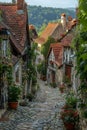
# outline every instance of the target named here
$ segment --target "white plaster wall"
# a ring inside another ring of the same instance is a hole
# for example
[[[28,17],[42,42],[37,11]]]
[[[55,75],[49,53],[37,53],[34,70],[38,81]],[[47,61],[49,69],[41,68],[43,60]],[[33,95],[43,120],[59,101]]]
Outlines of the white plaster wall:
[[[63,68],[59,68],[61,69],[57,69],[56,72],[56,82],[59,84],[61,84],[63,80]]]

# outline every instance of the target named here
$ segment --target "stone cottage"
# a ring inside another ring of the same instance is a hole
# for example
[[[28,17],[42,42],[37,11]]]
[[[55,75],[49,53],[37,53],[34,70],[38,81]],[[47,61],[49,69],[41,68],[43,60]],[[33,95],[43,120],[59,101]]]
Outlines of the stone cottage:
[[[66,27],[67,30],[65,34],[63,34],[61,38],[57,40],[60,42],[52,44],[51,43],[50,49],[48,53],[47,62],[48,62],[47,77],[47,81],[50,82],[56,82],[56,84],[62,84],[60,83],[64,82],[65,77],[67,77],[70,83],[73,82],[73,64],[71,58],[71,57],[73,54],[73,49],[71,48],[71,44],[74,37],[75,26],[76,26],[77,21],[74,19],[70,21],[69,22]],[[56,72],[51,72],[52,70],[55,71]],[[54,67],[54,70],[53,69]]]
[[[29,60],[29,58],[27,54],[27,49],[30,49],[30,41],[29,34],[28,19],[27,6],[25,2],[25,0],[17,0],[17,2],[14,1],[14,3],[2,3],[0,4],[1,20],[0,22],[6,23],[5,24],[6,29],[10,32],[9,38],[9,42],[11,47],[12,56],[13,72],[13,77],[15,84],[19,85],[22,89],[22,96],[27,94],[29,86],[28,81],[27,82],[26,77],[27,63]]]
[[[9,61],[10,55],[9,53],[10,51],[9,36],[9,32],[6,26],[3,22],[0,22],[0,118],[5,111],[6,111],[7,107],[8,93],[8,87],[6,77],[7,69],[8,65],[10,67]]]

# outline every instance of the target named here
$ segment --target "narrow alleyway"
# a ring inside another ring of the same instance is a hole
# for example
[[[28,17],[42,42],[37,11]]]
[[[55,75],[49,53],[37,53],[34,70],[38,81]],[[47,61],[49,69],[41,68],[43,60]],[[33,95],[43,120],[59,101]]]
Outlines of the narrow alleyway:
[[[38,80],[40,86],[40,90],[38,91],[37,96],[35,100],[36,101],[31,102],[26,106],[25,107],[19,106],[18,110],[16,111],[13,110],[8,112],[9,119],[8,121],[0,122],[0,130],[64,130],[62,120],[61,122],[60,116],[60,112],[62,105],[63,107],[64,101],[64,94],[61,94],[58,88],[52,88],[47,86],[46,83],[40,80]]]

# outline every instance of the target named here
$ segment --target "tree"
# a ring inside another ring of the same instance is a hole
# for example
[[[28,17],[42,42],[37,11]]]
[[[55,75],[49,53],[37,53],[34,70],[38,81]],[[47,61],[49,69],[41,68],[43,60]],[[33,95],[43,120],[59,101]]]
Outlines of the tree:
[[[87,8],[86,10],[87,5],[87,1],[86,0],[82,1],[84,0],[79,0],[79,12],[78,16],[79,22],[78,32],[78,36],[76,38],[76,47],[77,61],[77,68],[79,75],[80,73],[80,78],[83,80],[87,78],[87,18],[86,20],[87,16]]]
[[[78,16],[81,28],[81,30],[86,31],[87,31],[87,0],[79,0],[79,11]]]
[[[87,114],[87,0],[79,0],[78,16],[79,26],[78,24],[77,33],[74,43],[75,41],[75,47],[77,62],[77,67],[76,65],[77,71],[78,76],[79,74],[80,80],[80,86],[78,87],[78,91],[80,95],[81,101],[81,103],[84,107],[84,111],[85,109]]]

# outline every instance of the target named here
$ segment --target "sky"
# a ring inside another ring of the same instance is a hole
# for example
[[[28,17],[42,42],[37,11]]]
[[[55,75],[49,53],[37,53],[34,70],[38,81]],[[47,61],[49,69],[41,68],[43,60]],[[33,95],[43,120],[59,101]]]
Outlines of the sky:
[[[77,5],[78,1],[79,0],[24,0],[30,5],[35,5],[39,6],[40,5],[44,7],[52,7],[61,8],[74,7],[74,8],[77,7],[78,3]],[[13,0],[0,0],[0,2],[10,2]]]

